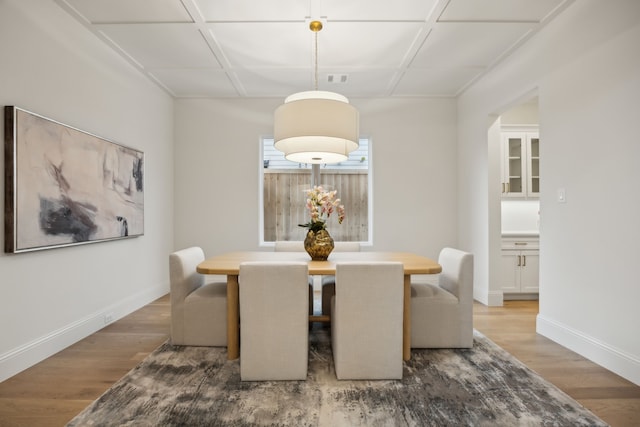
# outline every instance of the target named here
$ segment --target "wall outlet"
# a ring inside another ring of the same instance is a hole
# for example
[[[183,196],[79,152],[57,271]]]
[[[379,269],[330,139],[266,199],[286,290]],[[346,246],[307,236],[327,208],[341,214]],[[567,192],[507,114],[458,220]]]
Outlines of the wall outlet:
[[[114,314],[111,312],[104,314],[104,324],[107,325],[113,322],[114,320]]]

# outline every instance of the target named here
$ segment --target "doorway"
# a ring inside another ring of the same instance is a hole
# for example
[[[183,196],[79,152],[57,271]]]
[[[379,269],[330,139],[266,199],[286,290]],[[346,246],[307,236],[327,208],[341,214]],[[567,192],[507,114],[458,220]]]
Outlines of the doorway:
[[[537,95],[531,94],[502,111],[490,117],[488,133],[489,153],[489,177],[490,187],[495,189],[489,192],[490,221],[489,223],[490,233],[489,305],[502,306],[506,300],[524,300],[539,299],[538,283],[539,279],[539,228],[540,222],[539,187],[540,177],[539,172],[540,150],[538,102]]]

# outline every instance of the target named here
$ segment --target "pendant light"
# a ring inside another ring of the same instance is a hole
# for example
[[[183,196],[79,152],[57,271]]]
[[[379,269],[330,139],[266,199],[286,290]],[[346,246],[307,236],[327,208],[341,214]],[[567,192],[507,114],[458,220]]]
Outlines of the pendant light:
[[[347,160],[349,153],[358,148],[359,117],[358,112],[349,102],[345,96],[332,92],[318,90],[318,33],[323,27],[322,22],[313,19],[308,26],[315,36],[315,90],[295,93],[286,98],[283,105],[279,106],[274,113],[274,147],[285,154],[285,158],[291,161],[300,163],[319,164],[336,163]]]

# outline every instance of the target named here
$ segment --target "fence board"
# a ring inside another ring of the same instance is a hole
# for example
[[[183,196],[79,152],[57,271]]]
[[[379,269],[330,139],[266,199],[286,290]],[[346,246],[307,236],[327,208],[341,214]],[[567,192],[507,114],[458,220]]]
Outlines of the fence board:
[[[311,176],[309,170],[264,170],[264,235],[265,241],[287,240],[304,240],[306,229],[297,225],[308,222],[309,218],[306,208],[306,190],[310,188]],[[337,196],[345,207],[346,214],[345,221],[339,226],[336,213],[329,220],[327,228],[335,241],[366,241],[368,237],[368,176],[366,171],[358,170],[341,170],[339,171],[323,171],[320,176],[321,184],[326,190],[338,190]]]

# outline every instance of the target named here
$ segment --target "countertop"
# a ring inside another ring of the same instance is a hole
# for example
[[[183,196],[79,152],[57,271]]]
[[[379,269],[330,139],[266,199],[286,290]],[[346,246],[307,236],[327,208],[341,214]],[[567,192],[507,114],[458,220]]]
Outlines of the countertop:
[[[539,236],[539,231],[537,230],[523,230],[513,231],[503,230],[502,233],[502,237],[525,237],[538,238]]]

